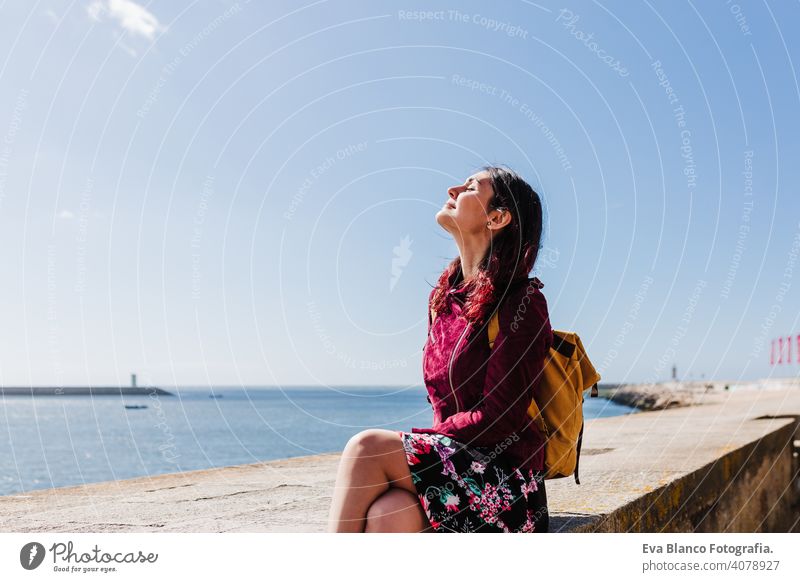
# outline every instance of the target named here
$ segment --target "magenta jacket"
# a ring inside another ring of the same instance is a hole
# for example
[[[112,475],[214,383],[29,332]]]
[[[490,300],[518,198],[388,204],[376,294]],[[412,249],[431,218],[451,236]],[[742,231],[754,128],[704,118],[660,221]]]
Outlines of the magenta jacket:
[[[544,470],[544,439],[526,411],[539,383],[545,355],[553,341],[546,300],[540,289],[541,283],[536,277],[519,282],[506,290],[499,312],[499,329],[494,346],[490,352],[487,326],[471,326],[460,314],[465,298],[463,283],[446,294],[451,313],[438,313],[432,327],[429,313],[428,337],[423,350],[423,377],[433,409],[433,426],[429,428],[412,428],[411,432],[443,434],[464,443],[491,448],[506,457],[527,476],[527,469]],[[433,294],[433,289],[429,297],[429,307]]]

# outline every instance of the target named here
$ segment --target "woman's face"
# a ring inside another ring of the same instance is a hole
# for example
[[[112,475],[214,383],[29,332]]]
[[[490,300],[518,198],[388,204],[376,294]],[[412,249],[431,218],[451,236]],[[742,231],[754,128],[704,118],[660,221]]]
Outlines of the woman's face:
[[[446,230],[455,236],[464,237],[484,233],[488,235],[487,223],[491,218],[488,211],[490,201],[493,196],[493,189],[489,172],[485,170],[471,176],[461,185],[453,186],[448,189],[448,198],[441,210],[436,215],[437,222]]]

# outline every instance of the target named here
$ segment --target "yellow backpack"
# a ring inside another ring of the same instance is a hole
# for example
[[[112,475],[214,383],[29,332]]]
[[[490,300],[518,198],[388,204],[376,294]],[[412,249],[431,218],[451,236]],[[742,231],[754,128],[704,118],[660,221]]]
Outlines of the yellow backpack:
[[[545,448],[545,479],[566,477],[574,473],[575,483],[579,484],[578,466],[584,425],[583,410],[583,392],[591,386],[591,397],[598,397],[597,384],[601,378],[586,354],[579,336],[573,332],[553,330],[553,343],[545,359],[541,381],[536,393],[527,411],[546,439]],[[496,310],[488,325],[489,345],[492,349],[499,329],[498,314]]]

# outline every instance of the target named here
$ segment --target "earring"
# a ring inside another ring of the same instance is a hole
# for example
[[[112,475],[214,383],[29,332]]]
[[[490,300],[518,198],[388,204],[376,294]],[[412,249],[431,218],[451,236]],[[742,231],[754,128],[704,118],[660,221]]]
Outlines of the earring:
[[[487,222],[486,224],[488,229],[489,227],[490,229],[491,223],[491,222]]]

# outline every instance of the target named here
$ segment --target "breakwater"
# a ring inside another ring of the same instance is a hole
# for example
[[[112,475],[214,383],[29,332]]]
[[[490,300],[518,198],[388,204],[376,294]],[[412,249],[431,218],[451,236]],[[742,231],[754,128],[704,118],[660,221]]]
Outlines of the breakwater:
[[[622,405],[634,407],[640,410],[656,410],[695,405],[702,402],[709,396],[724,394],[730,392],[753,391],[795,390],[800,391],[800,378],[769,378],[752,381],[671,381],[655,383],[621,384],[600,391],[600,396]]]

